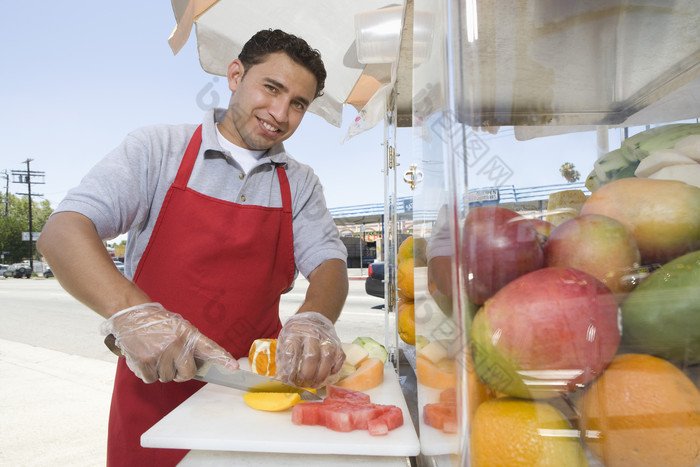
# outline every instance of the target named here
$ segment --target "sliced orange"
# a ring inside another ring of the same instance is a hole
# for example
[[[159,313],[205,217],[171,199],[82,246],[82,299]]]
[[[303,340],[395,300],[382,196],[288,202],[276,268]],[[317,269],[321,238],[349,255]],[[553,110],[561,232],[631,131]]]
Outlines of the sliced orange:
[[[267,376],[274,376],[276,372],[276,365],[275,358],[277,339],[257,339],[252,343],[248,356],[251,369],[255,373]]]
[[[301,396],[297,393],[255,392],[248,392],[243,395],[244,400],[248,406],[254,409],[264,411],[282,411],[290,408],[301,401]]]

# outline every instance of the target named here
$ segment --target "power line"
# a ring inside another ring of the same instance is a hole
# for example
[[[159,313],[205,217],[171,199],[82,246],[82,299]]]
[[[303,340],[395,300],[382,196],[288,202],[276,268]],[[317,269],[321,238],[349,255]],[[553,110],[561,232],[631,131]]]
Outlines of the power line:
[[[30,268],[33,272],[33,236],[32,213],[32,193],[31,189],[32,183],[37,184],[45,184],[44,177],[45,172],[41,171],[32,171],[30,168],[30,162],[34,160],[29,158],[25,162],[27,167],[26,171],[22,170],[12,170],[13,183],[27,184],[27,193],[17,193],[20,195],[24,195],[28,196],[28,201],[29,209],[28,213],[29,241],[29,254]],[[44,196],[41,194],[34,194],[34,196]]]

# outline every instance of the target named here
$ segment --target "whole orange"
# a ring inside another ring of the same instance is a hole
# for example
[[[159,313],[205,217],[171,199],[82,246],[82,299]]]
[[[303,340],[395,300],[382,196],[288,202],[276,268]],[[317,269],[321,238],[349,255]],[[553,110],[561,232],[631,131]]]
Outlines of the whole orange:
[[[600,377],[590,385],[578,404],[581,415],[581,428],[586,446],[608,467],[662,466],[667,467],[695,466],[700,465],[700,391],[680,369],[664,359],[644,354],[621,354],[616,357]]]
[[[413,258],[407,258],[398,263],[397,272],[397,286],[399,290],[399,296],[411,300],[414,298],[414,262]]]
[[[400,299],[397,310],[398,314],[398,330],[400,338],[406,343],[410,345],[415,345],[416,338],[415,329],[415,311],[414,302],[410,300]]]
[[[414,241],[413,236],[409,236],[403,241],[402,241],[397,250],[397,254],[396,259],[398,265],[405,259],[414,258]]]
[[[427,240],[423,238],[414,238],[414,236],[409,236],[400,244],[397,250],[397,264],[399,264],[405,259],[413,259],[416,266],[427,266],[427,261],[426,254]]]
[[[476,467],[497,466],[509,467],[522,466],[555,467],[575,467],[588,465],[585,454],[577,433],[571,426],[563,414],[547,402],[510,398],[498,398],[482,402],[477,408],[473,419],[471,435],[471,465]]]

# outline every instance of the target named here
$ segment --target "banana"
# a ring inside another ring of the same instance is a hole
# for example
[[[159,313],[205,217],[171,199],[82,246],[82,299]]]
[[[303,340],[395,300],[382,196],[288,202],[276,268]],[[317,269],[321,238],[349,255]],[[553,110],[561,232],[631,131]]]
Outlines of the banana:
[[[601,182],[596,173],[594,169],[588,176],[585,183],[586,188],[592,193],[602,186],[604,183]]]
[[[700,134],[692,134],[694,135],[689,135],[676,142],[674,149],[684,154],[694,160],[700,163]]]
[[[674,180],[683,182],[700,188],[700,164],[696,163],[692,164],[676,165],[663,167],[647,177],[651,179],[666,180]]]
[[[635,176],[640,177],[647,177],[663,168],[675,165],[697,164],[697,162],[675,149],[661,149],[652,153],[641,161],[634,173]]]
[[[688,124],[682,123],[656,127],[637,134],[624,140],[620,148],[607,153],[594,162],[594,169],[589,175],[586,181],[586,187],[592,192],[608,182],[622,178],[633,177],[641,162],[652,153],[662,150],[675,148],[691,158],[697,160],[695,155],[700,149],[698,142],[700,138],[700,124]],[[692,155],[686,152],[690,151]]]
[[[678,141],[689,135],[700,134],[700,124],[672,124],[653,128],[637,134],[628,138],[622,143],[621,148],[624,157],[631,161],[638,161],[644,158],[650,154],[660,149],[673,148]]]

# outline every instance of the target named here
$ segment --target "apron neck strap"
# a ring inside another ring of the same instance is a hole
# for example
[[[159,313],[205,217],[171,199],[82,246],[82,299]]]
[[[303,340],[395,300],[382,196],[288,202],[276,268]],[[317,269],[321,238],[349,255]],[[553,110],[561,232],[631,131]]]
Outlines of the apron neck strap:
[[[283,164],[277,163],[279,164],[275,164],[277,170],[278,178],[280,185],[281,194],[282,198],[282,204],[283,212],[292,213],[291,191],[288,179]]]
[[[182,188],[182,189],[186,188],[188,182],[198,154],[202,139],[201,135],[202,133],[202,125],[199,125],[190,140],[184,155],[177,174],[173,184],[174,187]]]

